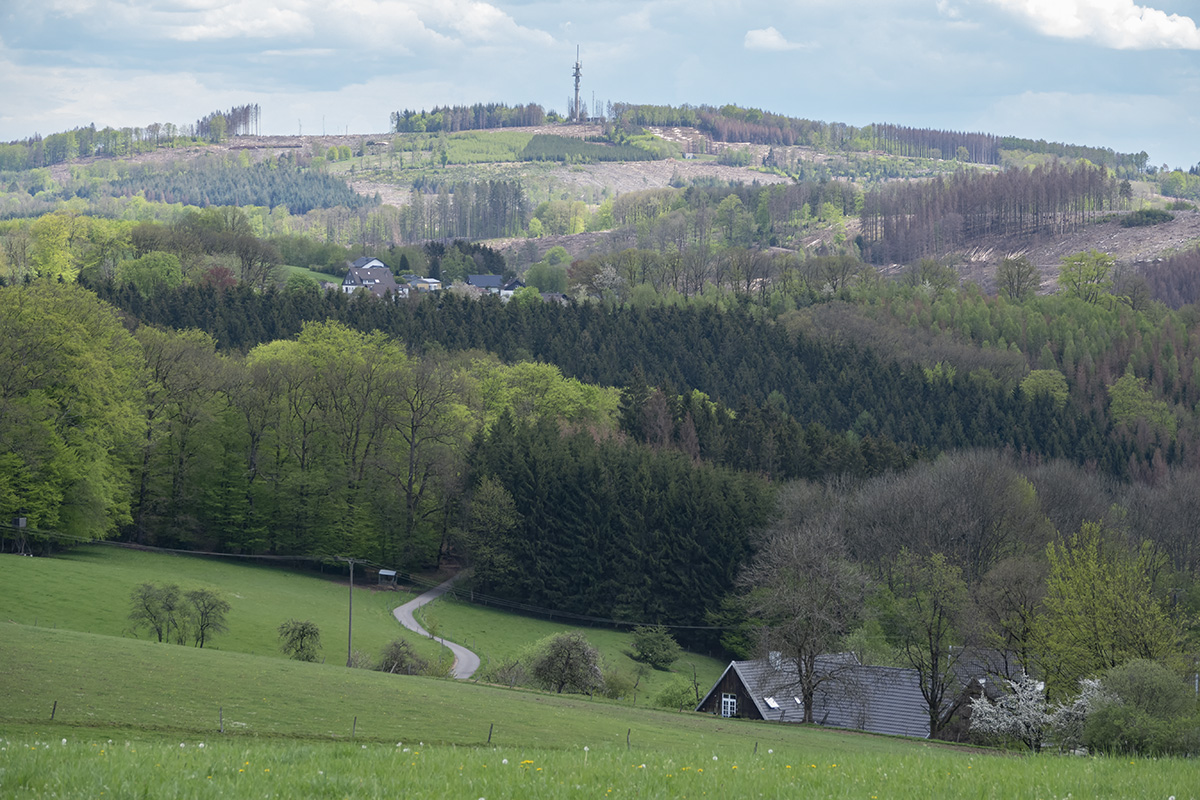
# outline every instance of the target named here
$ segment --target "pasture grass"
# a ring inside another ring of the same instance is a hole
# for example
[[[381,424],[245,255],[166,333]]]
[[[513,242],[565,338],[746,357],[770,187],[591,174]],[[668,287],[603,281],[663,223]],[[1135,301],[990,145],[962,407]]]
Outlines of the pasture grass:
[[[517,747],[462,748],[411,741],[356,743],[326,743],[208,737],[136,738],[66,729],[47,728],[9,733],[0,738],[0,794],[7,798],[47,797],[167,797],[458,798],[655,798],[808,797],[871,800],[894,798],[1196,798],[1194,773],[1184,761],[1129,761],[1124,759],[1035,757],[1007,758],[914,747],[903,753],[847,752],[819,758],[792,744],[747,751],[694,747],[653,750],[572,746],[552,750]]]
[[[130,593],[141,583],[177,583],[183,591],[195,588],[214,589],[230,603],[227,632],[216,635],[206,648],[280,657],[277,627],[289,618],[313,620],[320,628],[323,658],[332,663],[346,663],[349,588],[346,576],[325,577],[313,572],[217,558],[148,552],[98,545],[77,548],[52,558],[0,557],[0,620],[114,636],[129,636]],[[413,592],[382,590],[363,585],[358,574],[354,592],[354,648],[376,658],[388,642],[403,637],[426,659],[449,658],[448,651],[426,638],[405,631],[392,616],[391,610],[416,596]]]
[[[206,588],[215,590],[231,603],[228,632],[217,635],[206,648],[283,658],[278,649],[277,625],[289,618],[312,619],[321,630],[324,660],[332,664],[345,664],[349,589],[345,575],[323,576],[315,572],[220,558],[152,552],[97,545],[80,547],[52,558],[0,557],[0,620],[114,636],[131,636],[128,618],[130,593],[141,583],[177,583],[183,589]],[[543,637],[575,628],[569,624],[526,617],[443,597],[418,613],[428,628],[435,625],[437,634],[476,651],[486,667],[519,655]],[[449,652],[429,639],[404,630],[392,617],[392,609],[415,597],[417,592],[386,590],[366,585],[360,572],[354,589],[354,648],[376,659],[386,644],[396,638],[406,639],[422,657],[431,662],[450,658]],[[641,677],[634,701],[643,706],[673,680],[691,680],[693,664],[702,694],[717,680],[726,662],[686,652],[669,672],[653,670],[631,659],[632,638],[627,631],[586,627],[586,636],[601,651],[606,668]]]
[[[420,609],[417,616],[428,630],[436,629],[437,634],[474,650],[480,655],[484,672],[498,663],[523,656],[534,643],[545,637],[576,628],[564,623],[521,616],[473,604],[446,596]],[[635,699],[638,704],[652,702],[656,694],[674,681],[693,679],[693,665],[702,696],[714,684],[729,662],[686,651],[667,671],[655,670],[631,658],[632,637],[629,631],[598,628],[578,628],[601,653],[606,670],[617,670],[631,676],[641,675]]]
[[[222,720],[226,734],[335,740],[422,741],[431,744],[465,746],[492,745],[552,749],[579,746],[651,749],[674,748],[728,748],[731,752],[800,742],[812,753],[839,753],[850,739],[860,743],[855,748],[893,752],[913,746],[905,741],[830,730],[719,719],[703,714],[646,709],[574,695],[558,695],[418,676],[402,676],[230,652],[159,644],[145,641],[1,623],[0,636],[0,726],[56,723],[89,728],[117,728],[195,736],[216,736]]]
[[[285,265],[283,268],[287,276],[294,275],[300,275],[320,284],[323,283],[340,283],[341,279],[334,275],[319,272],[302,267],[290,265]]]
[[[265,621],[280,615],[312,618],[331,630],[344,621],[347,585],[308,574],[200,558],[87,547],[58,559],[0,558],[0,797],[211,797],[215,796],[549,798],[581,797],[667,797],[1026,798],[1200,798],[1194,763],[1186,760],[1017,755],[819,728],[735,720],[455,681],[347,669],[333,656],[323,665],[280,659]],[[122,637],[129,590],[139,582],[168,578],[186,588],[202,586],[222,591],[245,615],[214,649],[185,647]],[[447,601],[432,608],[443,635],[488,638],[487,653],[508,656],[561,625]],[[374,626],[389,640],[398,630],[389,609],[412,595],[356,589],[356,638]],[[608,659],[625,634],[590,630]],[[326,639],[326,653],[342,652],[336,640]]]

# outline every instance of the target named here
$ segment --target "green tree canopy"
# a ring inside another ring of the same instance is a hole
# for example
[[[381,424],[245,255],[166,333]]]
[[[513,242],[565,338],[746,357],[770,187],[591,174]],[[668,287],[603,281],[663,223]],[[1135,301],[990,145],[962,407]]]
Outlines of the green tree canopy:
[[[117,282],[131,285],[144,297],[151,297],[162,289],[176,288],[183,283],[183,273],[179,258],[173,254],[160,251],[153,251],[139,258],[119,262],[116,267]]]
[[[1074,690],[1081,678],[1090,677],[1134,659],[1166,660],[1177,654],[1179,631],[1153,593],[1150,575],[1160,557],[1149,544],[1133,551],[1098,523],[1088,523],[1068,538],[1050,544],[1047,553],[1050,568],[1043,613],[1036,622],[1036,633],[1050,693],[1067,694]]]
[[[31,538],[39,531],[86,539],[105,538],[130,518],[130,460],[142,428],[143,364],[140,348],[118,319],[115,311],[78,285],[42,282],[29,286],[0,287],[0,519],[27,517]]]
[[[1112,256],[1094,249],[1087,252],[1083,252],[1063,257],[1059,277],[1059,283],[1062,291],[1090,303],[1096,303],[1110,291],[1112,285],[1111,276],[1116,263]]]

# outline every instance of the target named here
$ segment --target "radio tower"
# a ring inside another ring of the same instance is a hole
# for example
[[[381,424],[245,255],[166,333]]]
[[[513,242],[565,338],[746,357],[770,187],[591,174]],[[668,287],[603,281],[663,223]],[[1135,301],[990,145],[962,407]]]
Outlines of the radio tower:
[[[580,89],[580,84],[582,72],[582,64],[579,55],[579,49],[577,45],[577,59],[575,63],[573,72],[575,88],[574,107],[574,118],[576,122],[583,122],[581,110]]]

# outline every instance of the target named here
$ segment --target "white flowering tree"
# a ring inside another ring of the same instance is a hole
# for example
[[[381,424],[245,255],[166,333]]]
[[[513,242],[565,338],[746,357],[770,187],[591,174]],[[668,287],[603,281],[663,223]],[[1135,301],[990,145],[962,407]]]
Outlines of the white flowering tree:
[[[1099,706],[1112,699],[1098,679],[1084,679],[1079,682],[1080,692],[1067,702],[1052,706],[1046,701],[1044,683],[1026,675],[1021,681],[1007,681],[1010,691],[993,704],[985,695],[971,701],[971,730],[986,734],[1011,737],[1021,741],[1036,752],[1040,750],[1047,737],[1053,734],[1060,748],[1070,749],[1080,746],[1087,718]]]
[[[1100,680],[1093,678],[1086,678],[1079,681],[1080,691],[1071,701],[1059,705],[1053,715],[1052,725],[1058,740],[1059,747],[1063,749],[1073,749],[1082,745],[1084,730],[1089,715],[1099,707],[1113,700],[1113,696],[1104,689]]]
[[[1012,737],[1022,742],[1035,752],[1039,751],[1046,737],[1053,728],[1054,712],[1046,701],[1044,683],[1027,675],[1019,681],[1007,681],[1010,690],[993,704],[984,694],[972,700],[970,730],[992,735]]]

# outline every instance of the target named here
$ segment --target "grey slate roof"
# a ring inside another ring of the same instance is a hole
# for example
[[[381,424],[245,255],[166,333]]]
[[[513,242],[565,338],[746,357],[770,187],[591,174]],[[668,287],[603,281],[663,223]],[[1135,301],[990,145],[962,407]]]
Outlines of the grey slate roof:
[[[917,672],[911,669],[860,665],[852,654],[834,654],[818,657],[824,671],[836,672],[836,677],[820,684],[814,699],[814,722],[827,726],[858,729],[876,733],[927,738],[929,734],[929,719]],[[791,661],[775,662],[764,660],[731,662],[725,673],[734,670],[762,718],[769,720],[802,722],[803,707],[798,695],[796,665]],[[766,698],[774,700],[777,707],[771,707]]]
[[[396,293],[398,287],[393,274],[385,267],[350,267],[342,283],[343,291],[351,292],[359,288],[366,288],[374,294],[381,297],[388,291]]]
[[[351,264],[354,268],[377,267],[387,268],[385,264],[376,258],[363,256],[357,259]]]
[[[467,284],[473,286],[489,290],[499,291],[503,285],[503,278],[501,275],[487,274],[471,274],[467,276]]]

